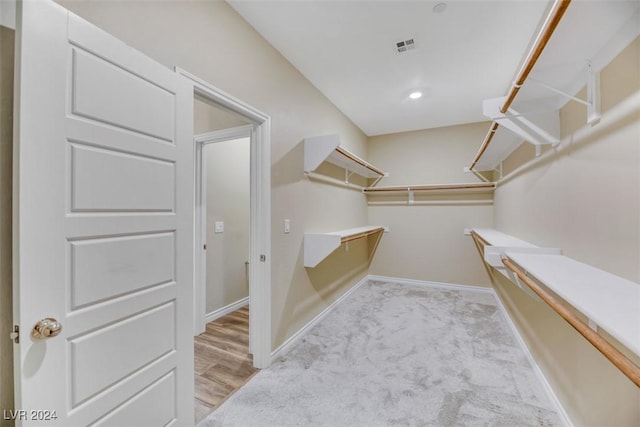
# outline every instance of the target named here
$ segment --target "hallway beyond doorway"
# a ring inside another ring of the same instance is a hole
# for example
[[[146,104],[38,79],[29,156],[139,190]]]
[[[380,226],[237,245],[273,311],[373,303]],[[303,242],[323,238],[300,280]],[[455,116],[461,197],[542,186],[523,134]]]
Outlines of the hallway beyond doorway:
[[[194,341],[195,367],[195,423],[199,422],[216,408],[227,398],[241,387],[259,370],[253,367],[253,359],[248,350],[249,338],[249,305],[244,307],[207,324],[205,332],[195,337]]]

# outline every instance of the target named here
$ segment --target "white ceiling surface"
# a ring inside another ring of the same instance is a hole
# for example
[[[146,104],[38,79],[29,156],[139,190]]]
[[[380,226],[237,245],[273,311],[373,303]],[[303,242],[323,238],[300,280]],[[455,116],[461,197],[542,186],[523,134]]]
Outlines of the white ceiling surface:
[[[229,0],[231,6],[359,127],[369,136],[488,120],[482,114],[482,100],[505,95],[551,5],[547,0],[522,1],[447,0],[444,13],[433,13],[437,1],[344,1],[308,0],[272,1]],[[555,81],[560,76],[569,79],[584,68],[584,61],[599,49],[631,15],[640,1],[613,1],[574,0],[565,15],[558,29],[569,43],[545,53],[547,63],[563,63],[565,67],[548,67],[537,75]],[[397,54],[394,42],[414,37],[416,49]],[[417,89],[425,95],[416,101],[407,96]],[[580,48],[571,49],[573,42]]]
[[[433,7],[439,2],[429,1],[242,1],[230,1],[231,6],[296,67],[345,114],[369,136],[487,120],[482,114],[482,100],[504,95],[548,7],[547,1],[448,1],[444,13],[433,13]],[[413,37],[417,48],[404,53],[396,52],[395,42]],[[425,93],[421,99],[412,100],[407,96],[416,89]]]

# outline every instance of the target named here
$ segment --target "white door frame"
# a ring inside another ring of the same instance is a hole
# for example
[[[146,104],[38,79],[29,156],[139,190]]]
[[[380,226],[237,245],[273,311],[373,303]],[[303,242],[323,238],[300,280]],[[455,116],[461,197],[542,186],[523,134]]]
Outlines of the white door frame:
[[[226,141],[230,141],[243,138],[250,138],[253,128],[253,124],[200,134],[194,136],[195,150],[195,171],[196,175],[195,192],[195,219],[196,235],[194,240],[196,248],[195,264],[196,263],[194,298],[195,307],[194,314],[194,335],[198,335],[204,332],[207,323],[206,298],[206,262],[207,252],[203,247],[207,242],[207,177],[206,160],[203,152],[205,145]]]
[[[250,135],[250,219],[249,293],[251,297],[250,306],[250,340],[254,366],[258,368],[267,368],[270,364],[271,352],[271,188],[270,131],[270,117],[265,114],[182,69],[176,67],[176,72],[190,80],[193,84],[195,96],[244,117],[252,123]],[[194,233],[196,239],[200,234],[201,222],[196,217]],[[199,275],[201,266],[197,260],[194,264],[194,273]],[[194,163],[199,160],[194,157]]]

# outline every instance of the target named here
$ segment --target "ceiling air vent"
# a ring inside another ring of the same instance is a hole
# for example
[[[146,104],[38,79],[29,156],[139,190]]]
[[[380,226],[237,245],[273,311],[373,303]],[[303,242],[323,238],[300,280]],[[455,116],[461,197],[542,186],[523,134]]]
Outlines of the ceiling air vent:
[[[409,50],[415,49],[415,45],[414,40],[413,38],[405,40],[397,42],[396,43],[396,48],[399,53],[403,53]]]

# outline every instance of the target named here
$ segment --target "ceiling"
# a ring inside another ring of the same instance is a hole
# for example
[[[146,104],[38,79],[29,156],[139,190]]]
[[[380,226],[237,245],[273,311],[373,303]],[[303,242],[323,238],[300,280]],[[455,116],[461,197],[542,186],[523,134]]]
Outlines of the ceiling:
[[[369,136],[488,120],[482,114],[482,100],[505,95],[551,6],[548,0],[443,0],[439,1],[369,0],[301,0],[275,1],[229,0],[230,5],[346,115]],[[584,71],[586,59],[597,53],[638,8],[640,1],[603,0],[573,0],[557,31],[563,35],[563,43],[550,46],[534,72],[554,84]],[[401,54],[397,51],[396,42],[413,38],[416,47]],[[416,100],[408,98],[413,91],[421,91],[424,95]],[[445,11],[436,12],[442,2]],[[554,63],[565,64],[564,69]]]
[[[345,114],[369,136],[488,120],[482,114],[482,99],[504,96],[549,6],[548,1],[445,1],[446,9],[438,14],[433,9],[440,2],[428,1],[241,1],[230,1],[230,5]],[[415,40],[415,48],[399,54],[395,42],[411,38]],[[408,95],[417,90],[423,92],[423,97],[414,101]]]

